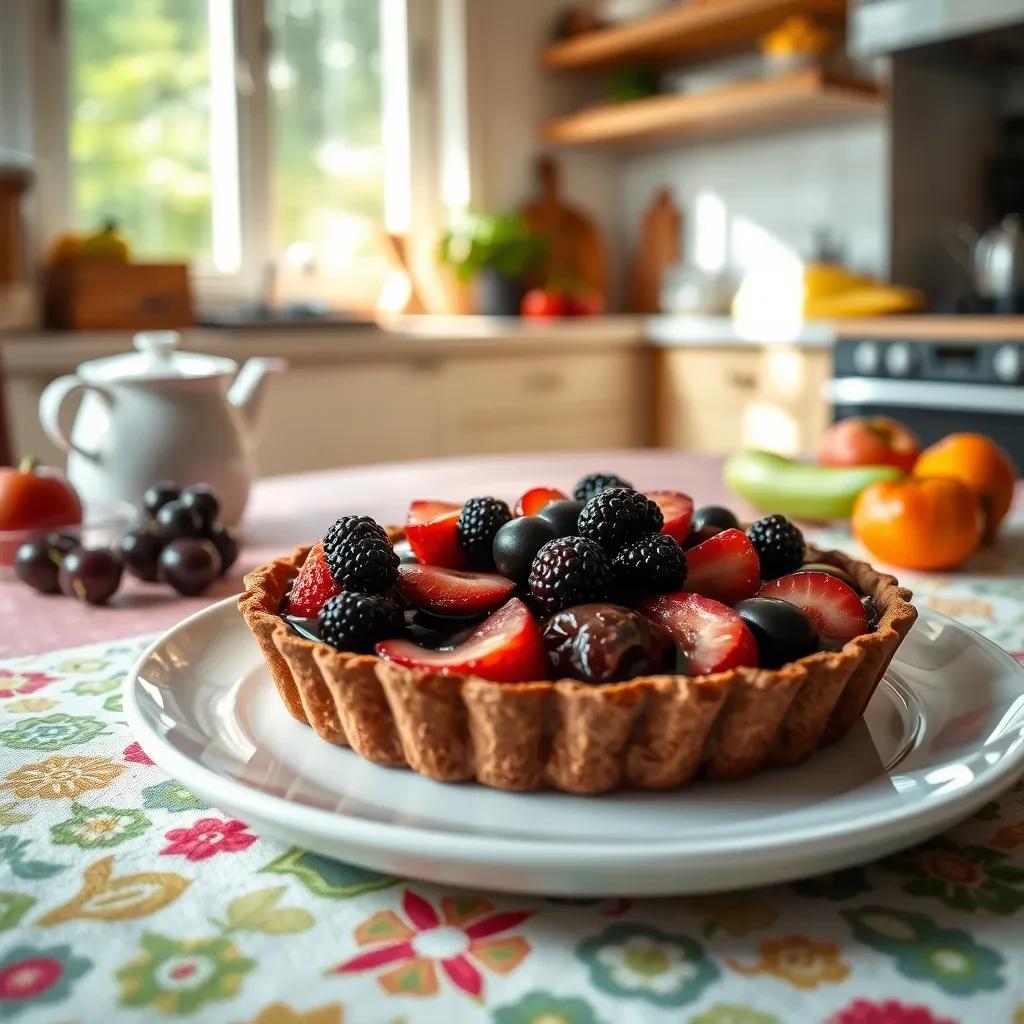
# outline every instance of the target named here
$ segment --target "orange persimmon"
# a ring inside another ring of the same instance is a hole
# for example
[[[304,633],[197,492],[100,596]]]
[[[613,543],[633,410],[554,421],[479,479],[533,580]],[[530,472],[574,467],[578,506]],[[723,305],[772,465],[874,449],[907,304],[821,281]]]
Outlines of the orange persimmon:
[[[915,478],[893,482],[878,482],[868,486],[858,497],[854,506],[851,522],[854,535],[875,557],[888,564],[910,569],[927,570],[949,569],[958,566],[976,550],[982,537],[983,519],[978,499],[967,485],[950,477]]]
[[[971,489],[979,500],[984,518],[984,537],[987,542],[993,539],[1012,502],[1016,474],[1013,462],[1002,448],[986,436],[974,433],[954,433],[926,449],[914,464],[913,475],[919,477],[931,477],[942,476],[955,478]]]

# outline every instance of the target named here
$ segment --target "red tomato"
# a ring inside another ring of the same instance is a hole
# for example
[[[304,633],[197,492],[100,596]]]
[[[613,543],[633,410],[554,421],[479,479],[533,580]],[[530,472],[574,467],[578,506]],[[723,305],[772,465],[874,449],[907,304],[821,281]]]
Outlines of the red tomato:
[[[82,506],[77,494],[63,475],[54,469],[39,466],[36,459],[25,459],[18,468],[0,467],[0,533],[10,533],[14,536],[0,538],[0,565],[10,565],[21,542],[29,537],[16,535],[29,531],[44,533],[50,530],[81,524],[82,518]]]
[[[521,306],[521,314],[524,318],[545,320],[557,318],[568,314],[568,301],[563,292],[555,289],[530,289],[523,298]]]
[[[601,315],[604,311],[604,304],[602,296],[596,291],[588,290],[570,295],[567,300],[568,304],[568,316],[592,316]]]
[[[39,465],[36,459],[25,459],[18,468],[0,467],[0,531],[10,531],[36,529],[45,530],[79,524],[82,519],[82,506],[77,494],[65,477],[57,470]]]

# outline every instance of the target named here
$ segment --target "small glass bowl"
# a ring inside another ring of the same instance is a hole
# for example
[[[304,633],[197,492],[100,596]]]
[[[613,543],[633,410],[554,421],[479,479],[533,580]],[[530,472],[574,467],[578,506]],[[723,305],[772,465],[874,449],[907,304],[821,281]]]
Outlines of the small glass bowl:
[[[60,533],[78,537],[84,546],[111,546],[117,543],[121,537],[138,523],[140,517],[137,508],[130,502],[114,499],[94,502],[85,507],[82,524],[46,529],[35,528],[13,531],[0,531],[0,579],[9,579],[13,577],[12,567],[17,550],[22,543],[50,533]]]

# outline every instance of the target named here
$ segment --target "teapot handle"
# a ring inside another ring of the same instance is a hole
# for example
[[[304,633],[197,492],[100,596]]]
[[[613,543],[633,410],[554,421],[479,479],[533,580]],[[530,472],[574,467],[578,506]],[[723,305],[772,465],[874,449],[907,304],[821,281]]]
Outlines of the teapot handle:
[[[85,449],[71,441],[61,424],[61,412],[68,398],[78,391],[94,391],[110,405],[113,400],[111,393],[101,386],[87,382],[74,375],[67,375],[58,378],[49,383],[41,394],[39,402],[39,414],[40,422],[45,434],[57,447],[66,452],[73,451],[86,458],[96,459],[98,453]]]

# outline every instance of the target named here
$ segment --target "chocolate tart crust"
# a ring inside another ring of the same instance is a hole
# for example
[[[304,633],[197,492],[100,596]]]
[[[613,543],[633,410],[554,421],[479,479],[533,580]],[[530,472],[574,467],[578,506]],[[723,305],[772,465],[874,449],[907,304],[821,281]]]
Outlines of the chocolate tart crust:
[[[808,559],[843,567],[875,601],[879,614],[878,628],[847,643],[840,651],[816,653],[775,670],[742,668],[707,676],[658,675],[613,684],[591,685],[572,680],[506,683],[412,669],[369,656],[341,652],[296,635],[278,611],[310,548],[302,547],[246,575],[239,605],[288,712],[330,743],[349,746],[359,755],[380,765],[408,767],[439,782],[474,781],[503,790],[524,791],[551,788],[571,793],[596,794],[622,786],[653,790],[674,789],[700,774],[721,779],[745,778],[765,767],[797,764],[821,746],[841,739],[862,714],[892,657],[917,617],[908,592],[893,578],[839,552],[808,548]],[[387,529],[393,540],[402,537],[400,528]]]

